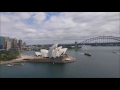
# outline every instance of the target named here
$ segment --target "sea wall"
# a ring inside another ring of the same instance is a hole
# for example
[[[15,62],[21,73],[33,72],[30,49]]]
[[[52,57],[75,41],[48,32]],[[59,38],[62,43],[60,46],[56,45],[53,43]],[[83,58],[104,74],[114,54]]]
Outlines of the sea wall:
[[[42,62],[55,63],[63,63],[74,62],[75,60],[75,58],[71,56],[67,55],[68,56],[64,55],[56,58],[48,58],[38,57],[34,57],[31,59],[26,58],[28,59],[23,59],[26,60],[28,62]],[[67,58],[71,59],[67,61],[66,58]]]

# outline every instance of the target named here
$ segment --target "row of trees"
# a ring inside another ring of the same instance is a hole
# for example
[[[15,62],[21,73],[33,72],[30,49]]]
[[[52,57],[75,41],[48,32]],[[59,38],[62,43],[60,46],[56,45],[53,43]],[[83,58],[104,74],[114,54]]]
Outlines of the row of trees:
[[[6,61],[10,60],[15,59],[19,56],[19,52],[17,51],[0,51],[0,61]]]

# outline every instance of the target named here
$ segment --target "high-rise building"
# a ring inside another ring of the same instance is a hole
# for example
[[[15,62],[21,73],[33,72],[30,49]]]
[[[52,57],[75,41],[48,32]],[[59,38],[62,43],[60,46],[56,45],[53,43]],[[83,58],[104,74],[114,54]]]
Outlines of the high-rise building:
[[[12,39],[12,48],[17,48],[17,39]]]
[[[0,49],[4,49],[4,37],[0,36]]]
[[[4,49],[8,48],[7,47],[7,41],[9,41],[9,37],[4,37]]]
[[[7,41],[7,45],[6,49],[8,50],[11,49],[11,42],[9,41]]]
[[[24,42],[22,45],[22,40],[18,40],[18,42],[17,44],[17,39],[14,38],[14,39],[7,37],[0,36],[0,49],[7,49],[5,50],[13,49],[17,49],[19,45],[20,50],[21,48],[22,50],[22,46],[25,47],[26,47],[26,43]]]
[[[22,48],[22,40],[19,40],[18,42],[19,44],[19,48]]]
[[[11,43],[11,49],[12,47],[12,38],[9,38],[9,40]]]
[[[26,43],[24,42],[22,45],[23,49],[24,48],[26,47]]]
[[[75,44],[75,50],[78,50],[78,45],[76,41]]]

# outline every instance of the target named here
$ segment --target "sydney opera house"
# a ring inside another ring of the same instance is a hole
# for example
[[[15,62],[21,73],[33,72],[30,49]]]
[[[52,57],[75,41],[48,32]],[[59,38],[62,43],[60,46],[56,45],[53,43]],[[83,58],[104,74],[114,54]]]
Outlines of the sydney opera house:
[[[55,44],[51,47],[49,47],[49,50],[43,49],[40,50],[40,52],[35,52],[36,57],[37,56],[41,56],[47,58],[54,58],[59,57],[64,54],[65,54],[68,48],[62,48],[62,46],[59,46],[58,48],[58,44]]]

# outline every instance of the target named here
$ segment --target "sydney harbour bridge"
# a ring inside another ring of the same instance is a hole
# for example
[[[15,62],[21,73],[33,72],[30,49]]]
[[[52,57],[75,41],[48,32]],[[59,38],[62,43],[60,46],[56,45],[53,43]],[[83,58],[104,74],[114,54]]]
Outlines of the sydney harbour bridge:
[[[81,47],[85,45],[96,46],[120,46],[120,37],[110,36],[97,36],[95,37],[89,38],[80,42],[77,42],[76,40],[75,44],[65,44],[67,45],[63,44],[64,45],[60,44],[63,46],[65,45],[66,46],[70,46]]]
[[[82,40],[83,41],[79,42],[74,39],[75,41],[75,43],[71,44],[58,44],[58,46],[61,46],[69,48],[72,46],[76,47],[74,48],[76,49],[81,48],[85,45],[94,46],[120,46],[120,37],[110,36],[97,36],[95,37],[94,37]],[[52,44],[48,44],[44,46],[46,46],[46,48],[50,48],[48,47],[52,46]]]
[[[79,43],[78,45],[82,45],[80,46],[85,45],[96,45],[94,46],[98,45],[96,46],[101,45],[99,46],[103,45],[101,46],[106,45],[120,45],[120,37],[108,36],[97,36],[99,37],[95,37],[87,39]]]

